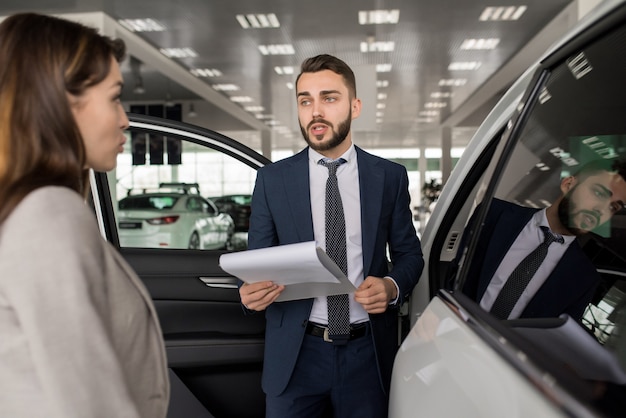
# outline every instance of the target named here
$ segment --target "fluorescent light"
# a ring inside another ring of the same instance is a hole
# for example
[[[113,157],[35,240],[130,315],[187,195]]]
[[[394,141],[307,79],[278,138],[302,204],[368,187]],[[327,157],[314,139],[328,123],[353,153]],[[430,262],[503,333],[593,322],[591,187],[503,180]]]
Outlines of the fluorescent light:
[[[365,53],[370,52],[390,52],[394,51],[395,47],[395,42],[391,41],[387,42],[376,41],[374,42],[360,42],[360,48],[361,52]]]
[[[439,91],[431,93],[430,97],[436,99],[440,99],[449,98],[453,97],[453,93],[449,92],[442,92]]]
[[[422,116],[434,117],[439,115],[439,111],[437,110],[429,110],[425,111],[421,111],[420,110],[419,115]]]
[[[551,95],[545,86],[540,93],[539,100],[540,103],[543,104],[550,100],[551,99]]]
[[[287,82],[286,85],[288,89],[293,90],[294,88],[294,83],[290,82]]]
[[[448,70],[453,71],[467,71],[476,70],[481,66],[481,62],[474,61],[470,61],[468,62],[453,62],[449,64],[448,69]]]
[[[581,78],[593,70],[593,68],[583,52],[580,53],[566,61],[569,68],[573,76],[577,79]]]
[[[387,80],[377,80],[376,84],[377,86],[377,88],[385,88],[389,86],[389,81]]]
[[[198,55],[193,49],[188,47],[182,48],[161,48],[160,51],[162,54],[170,58],[184,58],[197,57]]]
[[[167,28],[163,24],[155,20],[147,18],[148,19],[120,19],[119,22],[124,27],[133,32],[158,32],[163,31]]]
[[[294,68],[291,66],[278,66],[274,67],[275,72],[280,75],[292,75],[294,72]]]
[[[387,94],[385,93],[378,93],[377,95],[377,99],[380,100],[386,100],[387,98]]]
[[[213,83],[212,88],[218,91],[239,91],[240,87],[234,84],[214,84]]]
[[[377,64],[376,67],[376,72],[379,73],[390,72],[392,69],[392,64],[388,63],[389,64]]]
[[[245,14],[247,15],[239,14],[235,16],[242,28],[246,29],[255,28],[275,28],[280,27],[279,21],[275,14],[272,13],[268,14]]]
[[[376,106],[376,108],[381,110],[386,108],[386,104],[384,103],[377,103]]]
[[[243,109],[249,112],[262,112],[265,110],[263,106],[247,106]]]
[[[522,6],[494,7],[486,7],[483,12],[479,18],[480,21],[513,21],[518,20],[527,9],[527,6],[522,5]]]
[[[462,44],[461,47],[462,50],[480,50],[495,49],[501,39],[497,38],[481,38],[475,39],[465,39]]]
[[[467,79],[441,79],[438,84],[440,86],[452,86],[456,87],[465,85],[467,81]]]
[[[389,10],[375,10],[359,11],[358,16],[359,24],[363,25],[374,24],[397,24],[399,20],[399,9],[391,9]]]
[[[295,54],[295,50],[291,44],[276,44],[272,45],[259,45],[258,48],[262,55],[291,55]]]
[[[429,102],[425,103],[424,107],[428,109],[438,109],[446,107],[448,105],[444,102]]]
[[[194,68],[196,69],[191,69],[190,72],[197,77],[214,77],[223,76],[222,72],[216,69],[212,69],[206,68],[203,69],[199,68]]]
[[[247,96],[233,96],[229,98],[231,99],[230,100],[237,103],[248,103],[253,101],[253,99],[251,97]]]
[[[384,112],[376,112],[376,117],[380,118],[384,117]]]

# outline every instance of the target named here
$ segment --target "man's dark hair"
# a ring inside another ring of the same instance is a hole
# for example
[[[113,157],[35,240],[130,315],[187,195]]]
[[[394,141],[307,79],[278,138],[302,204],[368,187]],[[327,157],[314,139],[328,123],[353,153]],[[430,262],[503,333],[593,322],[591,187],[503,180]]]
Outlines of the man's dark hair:
[[[329,70],[343,77],[345,83],[352,98],[356,98],[356,83],[354,74],[352,70],[345,62],[338,58],[327,54],[321,54],[304,60],[301,65],[301,71],[296,80],[296,84],[303,73],[313,73],[325,70]]]
[[[620,160],[596,159],[598,160],[593,160],[583,165],[576,171],[572,175],[578,179],[578,181],[582,181],[595,174],[606,171],[618,173],[622,178],[626,180],[626,160]]]

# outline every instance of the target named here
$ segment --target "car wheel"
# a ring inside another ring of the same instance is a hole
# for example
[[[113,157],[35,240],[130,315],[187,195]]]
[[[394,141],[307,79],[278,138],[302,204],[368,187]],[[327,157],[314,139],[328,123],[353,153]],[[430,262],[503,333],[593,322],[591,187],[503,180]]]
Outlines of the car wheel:
[[[193,233],[190,238],[188,248],[191,249],[200,249],[200,240],[199,236],[197,232],[193,232]]]

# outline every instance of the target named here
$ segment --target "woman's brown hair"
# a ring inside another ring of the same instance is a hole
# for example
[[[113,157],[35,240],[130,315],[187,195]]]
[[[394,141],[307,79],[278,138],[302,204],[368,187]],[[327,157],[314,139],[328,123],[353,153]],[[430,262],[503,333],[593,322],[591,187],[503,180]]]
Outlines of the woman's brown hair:
[[[27,194],[39,187],[50,185],[64,186],[72,189],[85,196],[88,191],[89,179],[83,140],[73,115],[67,95],[80,96],[88,88],[104,81],[110,70],[112,56],[119,62],[123,59],[125,52],[125,43],[99,34],[96,30],[74,22],[50,16],[33,13],[21,13],[6,18],[0,25],[0,224],[4,221]]]

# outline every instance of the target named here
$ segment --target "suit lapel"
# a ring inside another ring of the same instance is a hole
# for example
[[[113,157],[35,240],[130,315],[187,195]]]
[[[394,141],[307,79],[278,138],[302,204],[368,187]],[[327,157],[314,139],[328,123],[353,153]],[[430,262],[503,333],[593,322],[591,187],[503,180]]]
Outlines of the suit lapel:
[[[363,252],[364,274],[368,274],[373,259],[375,244],[379,223],[383,198],[385,173],[383,168],[372,157],[356,146],[359,177],[359,184],[361,208],[362,246]]]
[[[477,294],[478,300],[481,299],[498,267],[520,232],[532,216],[535,210],[524,211],[525,213],[518,211],[506,210],[500,216],[493,230],[493,234],[489,239],[487,250],[485,254],[491,254],[491,256],[485,258]],[[485,239],[482,236],[478,239]]]
[[[298,237],[302,241],[309,241],[314,239],[310,198],[309,172],[308,161],[308,148],[295,155],[286,170],[284,179],[285,189],[285,203],[289,206],[294,222]]]

